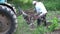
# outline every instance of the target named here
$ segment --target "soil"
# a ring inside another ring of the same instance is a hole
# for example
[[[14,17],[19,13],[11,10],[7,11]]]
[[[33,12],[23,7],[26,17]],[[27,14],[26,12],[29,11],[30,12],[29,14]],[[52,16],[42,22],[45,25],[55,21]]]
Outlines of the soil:
[[[52,32],[48,32],[45,34],[60,34],[60,29],[59,29],[57,30],[56,30]]]

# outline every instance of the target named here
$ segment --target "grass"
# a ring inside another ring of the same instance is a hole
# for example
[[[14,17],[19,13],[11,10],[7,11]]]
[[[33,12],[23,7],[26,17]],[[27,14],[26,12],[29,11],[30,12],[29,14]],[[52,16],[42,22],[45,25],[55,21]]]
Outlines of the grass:
[[[18,27],[16,32],[14,33],[17,34],[29,34],[27,33],[32,34],[32,31],[30,31],[28,26],[26,22],[26,20],[25,22],[22,16],[20,16],[16,19],[18,19]]]
[[[35,30],[30,30],[28,25],[25,20],[23,19],[22,15],[17,18],[18,19],[18,26],[16,32],[14,34],[40,34],[40,31],[37,30],[37,28],[35,28]],[[60,12],[59,11],[49,11],[47,15],[47,20],[49,20],[56,16],[56,14],[60,14]],[[37,26],[37,25],[34,25]],[[36,23],[35,24],[36,24]],[[43,28],[43,27],[42,28]],[[41,30],[41,29],[40,29]]]

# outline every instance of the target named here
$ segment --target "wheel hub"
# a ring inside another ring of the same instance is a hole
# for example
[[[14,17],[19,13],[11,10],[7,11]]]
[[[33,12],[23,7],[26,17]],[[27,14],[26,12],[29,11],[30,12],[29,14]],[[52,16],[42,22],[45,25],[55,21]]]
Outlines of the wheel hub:
[[[1,14],[0,15],[0,34],[5,34],[5,32],[7,32],[10,28],[11,23],[10,25],[11,22],[10,19],[5,15],[3,13]]]

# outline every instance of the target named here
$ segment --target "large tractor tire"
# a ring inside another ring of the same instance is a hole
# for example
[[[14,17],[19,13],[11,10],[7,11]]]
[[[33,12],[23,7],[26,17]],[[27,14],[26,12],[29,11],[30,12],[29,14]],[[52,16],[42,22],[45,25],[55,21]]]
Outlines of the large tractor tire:
[[[12,34],[15,33],[13,32],[17,30],[15,30],[17,26],[16,14],[12,11],[14,10],[12,10],[8,7],[6,6],[0,5],[0,34]]]

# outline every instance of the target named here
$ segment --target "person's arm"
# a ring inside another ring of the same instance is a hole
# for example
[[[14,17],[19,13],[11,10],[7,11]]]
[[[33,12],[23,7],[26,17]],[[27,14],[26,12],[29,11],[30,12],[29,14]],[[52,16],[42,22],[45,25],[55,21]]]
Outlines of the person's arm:
[[[42,13],[38,16],[40,17],[46,15],[48,13]]]
[[[41,8],[36,7],[35,10],[36,14],[34,15],[40,15],[42,13],[40,9]]]

